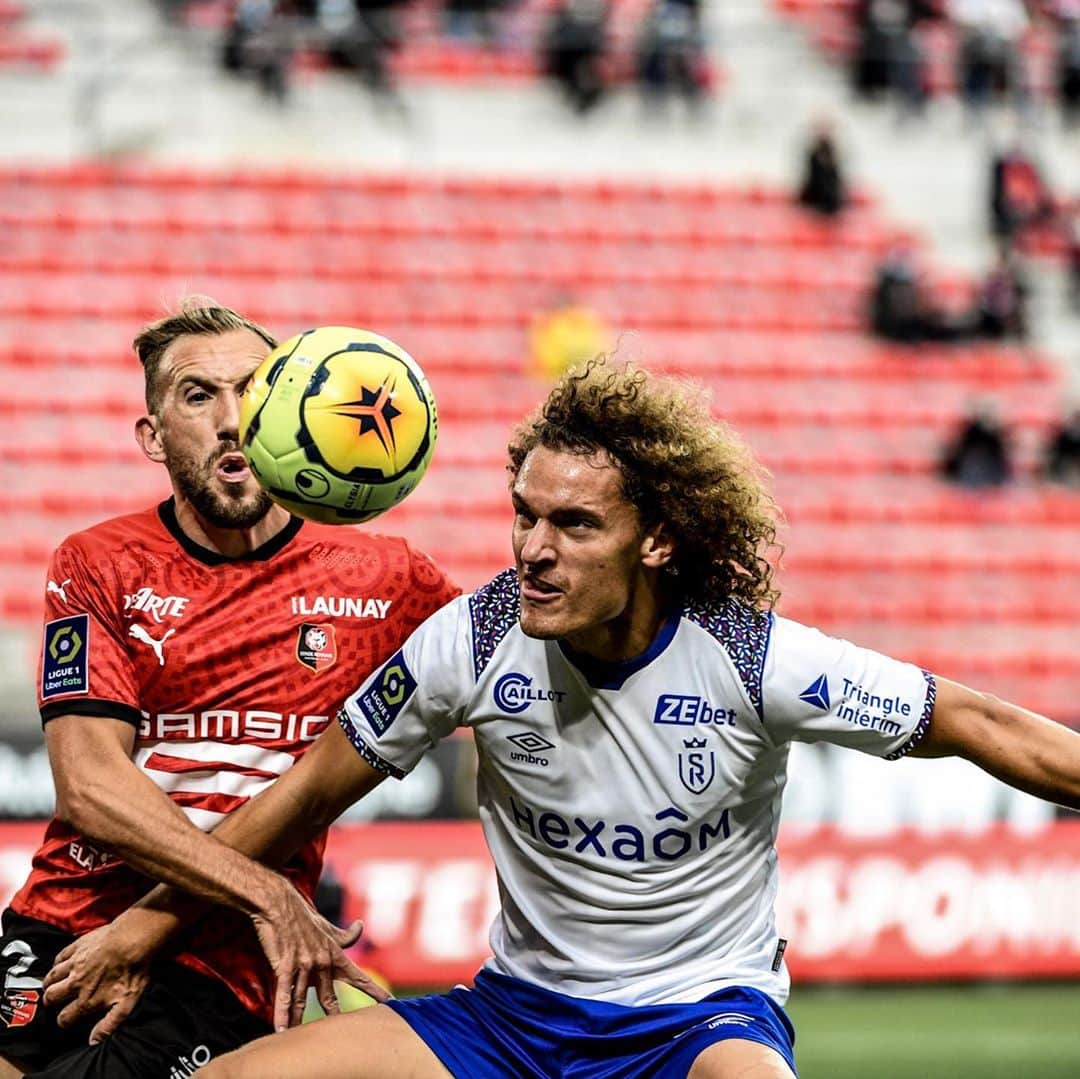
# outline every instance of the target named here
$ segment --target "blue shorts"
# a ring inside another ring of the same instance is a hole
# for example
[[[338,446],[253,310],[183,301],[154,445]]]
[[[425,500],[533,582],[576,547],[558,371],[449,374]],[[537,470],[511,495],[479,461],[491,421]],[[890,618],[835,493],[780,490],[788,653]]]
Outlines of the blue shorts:
[[[457,988],[445,994],[391,1001],[390,1005],[435,1053],[457,1079],[684,1079],[698,1055],[710,1045],[733,1037],[772,1046],[793,1069],[794,1031],[783,1009],[758,990],[741,987],[726,989],[695,1003],[631,1007],[571,997],[487,970],[479,971],[473,989]]]

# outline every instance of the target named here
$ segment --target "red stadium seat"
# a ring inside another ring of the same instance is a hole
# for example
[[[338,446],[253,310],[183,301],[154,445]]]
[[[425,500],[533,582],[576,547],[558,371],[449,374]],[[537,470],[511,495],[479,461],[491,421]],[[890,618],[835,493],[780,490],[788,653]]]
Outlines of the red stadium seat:
[[[1080,612],[1076,543],[1080,498],[1032,483],[1039,446],[1059,410],[1061,380],[1052,362],[1026,346],[941,346],[915,351],[870,340],[860,331],[866,284],[892,229],[865,196],[847,222],[832,228],[809,219],[779,190],[658,182],[339,176],[85,164],[0,171],[0,365],[9,391],[0,403],[0,459],[8,476],[0,507],[18,525],[0,546],[0,617],[29,623],[40,616],[40,577],[48,550],[61,536],[107,514],[143,506],[167,495],[166,477],[135,448],[131,424],[143,408],[141,376],[125,344],[139,325],[188,288],[215,295],[283,335],[320,323],[371,325],[411,350],[431,377],[444,424],[429,478],[379,526],[405,534],[431,551],[468,587],[509,562],[505,448],[511,424],[545,396],[546,384],[528,376],[528,329],[535,314],[568,295],[595,308],[621,340],[620,353],[698,380],[771,469],[791,526],[779,578],[792,603],[782,611],[1042,706],[1080,699],[1076,664],[1056,646]],[[934,480],[939,450],[973,395],[1000,392],[1016,439],[1021,482],[990,497],[956,492]]]

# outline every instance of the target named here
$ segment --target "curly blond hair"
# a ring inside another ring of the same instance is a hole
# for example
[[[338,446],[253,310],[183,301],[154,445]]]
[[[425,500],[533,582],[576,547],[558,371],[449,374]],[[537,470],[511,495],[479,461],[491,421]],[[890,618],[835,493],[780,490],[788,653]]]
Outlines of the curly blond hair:
[[[624,495],[636,508],[645,528],[663,522],[675,540],[675,553],[668,567],[671,585],[686,599],[717,605],[733,597],[755,608],[771,608],[779,598],[767,552],[775,546],[780,513],[766,483],[767,475],[741,438],[725,423],[714,418],[708,409],[708,391],[701,385],[654,375],[631,363],[617,365],[603,355],[564,376],[551,391],[546,401],[515,430],[508,448],[511,485],[529,452],[538,445],[585,455],[604,449],[622,473]]]

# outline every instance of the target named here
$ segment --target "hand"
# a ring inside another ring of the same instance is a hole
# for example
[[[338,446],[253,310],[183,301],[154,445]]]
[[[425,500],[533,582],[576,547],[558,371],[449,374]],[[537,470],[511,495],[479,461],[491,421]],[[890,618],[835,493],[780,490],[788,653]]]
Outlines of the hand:
[[[308,986],[314,985],[319,1002],[328,1015],[340,1011],[333,983],[338,980],[360,989],[380,1003],[390,999],[390,993],[348,958],[343,950],[359,940],[363,926],[358,920],[346,929],[337,927],[318,914],[288,882],[280,878],[281,886],[275,888],[260,912],[252,915],[257,935],[275,974],[274,1027],[278,1032],[301,1022]]]
[[[149,980],[149,957],[140,955],[118,926],[118,922],[86,933],[59,953],[44,981],[46,1004],[53,1007],[65,1005],[56,1017],[60,1027],[67,1027],[105,1012],[91,1031],[89,1041],[92,1046],[114,1033],[135,1007]]]

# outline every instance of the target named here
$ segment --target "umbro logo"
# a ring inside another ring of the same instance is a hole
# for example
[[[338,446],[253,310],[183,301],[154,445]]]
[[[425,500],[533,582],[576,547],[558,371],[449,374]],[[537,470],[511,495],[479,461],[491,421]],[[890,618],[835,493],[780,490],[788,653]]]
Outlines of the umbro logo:
[[[512,742],[528,754],[556,748],[554,744],[535,732],[526,732],[508,736],[508,740]]]
[[[826,675],[822,674],[799,694],[799,699],[825,712],[829,711],[831,707],[829,687]]]
[[[516,762],[547,767],[549,763],[548,758],[538,755],[556,748],[555,744],[535,732],[524,732],[507,736],[508,740],[518,747],[518,751],[510,753],[510,759]]]

